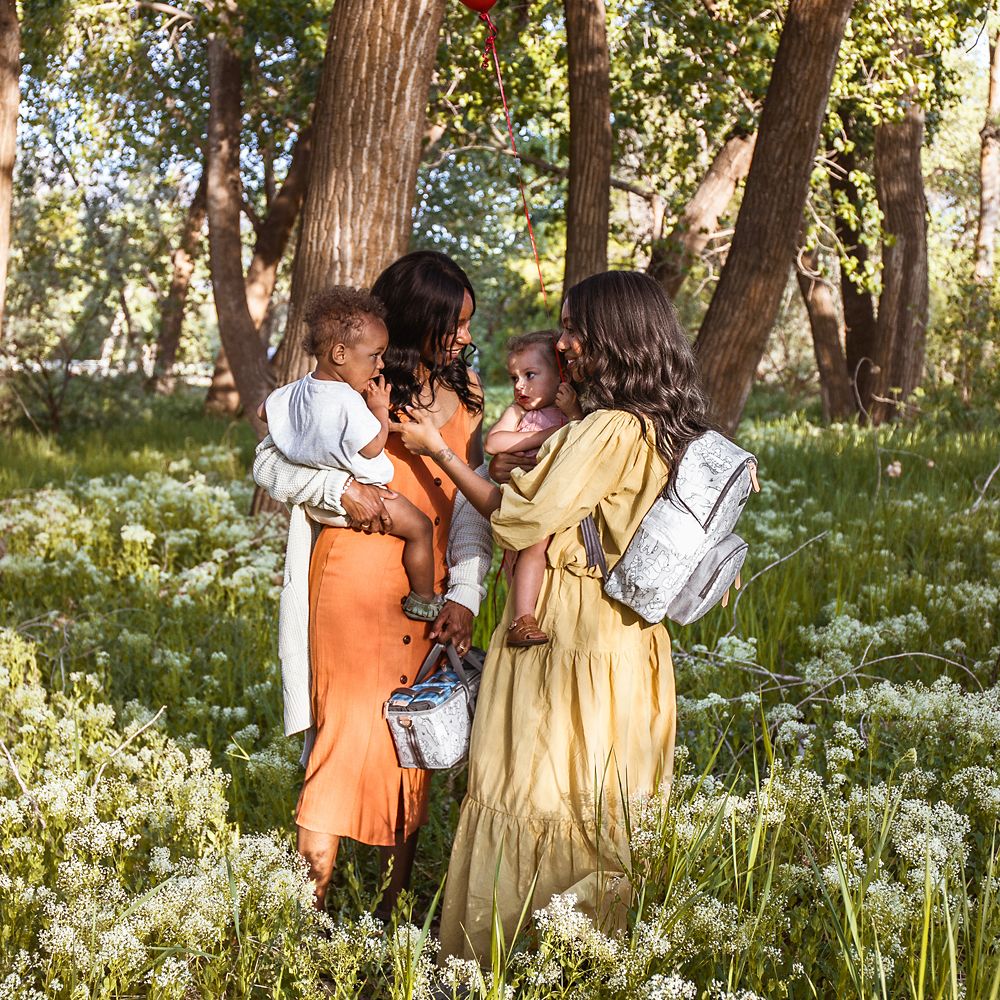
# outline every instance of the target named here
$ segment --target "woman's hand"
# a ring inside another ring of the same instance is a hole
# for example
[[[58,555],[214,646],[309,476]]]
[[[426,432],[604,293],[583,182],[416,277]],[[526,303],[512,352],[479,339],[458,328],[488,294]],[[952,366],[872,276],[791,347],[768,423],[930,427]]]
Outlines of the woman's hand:
[[[397,498],[398,494],[384,487],[362,484],[353,479],[344,491],[340,502],[346,513],[351,519],[351,528],[369,533],[376,532],[384,534],[392,530],[392,519],[384,504],[384,500]]]
[[[468,651],[471,645],[472,626],[474,617],[472,611],[452,601],[445,601],[441,611],[433,625],[429,635],[430,640],[442,643],[453,642],[460,656],[464,656]]]
[[[433,422],[433,417],[425,410],[407,407],[406,412],[409,418],[406,422],[390,423],[390,431],[399,434],[405,448],[412,453],[419,455],[431,455],[448,449],[439,429]]]
[[[490,476],[497,483],[504,484],[508,482],[514,469],[531,470],[537,463],[537,458],[524,452],[512,452],[510,453],[501,453],[494,456],[489,466]]]

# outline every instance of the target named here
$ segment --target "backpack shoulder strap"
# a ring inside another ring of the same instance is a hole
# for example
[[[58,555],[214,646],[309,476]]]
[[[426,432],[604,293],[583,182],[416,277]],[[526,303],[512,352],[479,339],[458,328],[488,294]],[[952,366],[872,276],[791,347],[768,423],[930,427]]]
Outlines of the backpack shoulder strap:
[[[588,568],[598,568],[602,576],[606,578],[608,572],[606,558],[597,530],[593,515],[589,515],[580,523],[581,531],[586,554]]]

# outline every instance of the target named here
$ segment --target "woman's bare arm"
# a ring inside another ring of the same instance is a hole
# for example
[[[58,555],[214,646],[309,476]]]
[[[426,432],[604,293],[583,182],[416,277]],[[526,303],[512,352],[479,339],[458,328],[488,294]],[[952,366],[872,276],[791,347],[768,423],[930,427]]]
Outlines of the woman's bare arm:
[[[463,461],[445,444],[443,448],[430,453],[430,457],[434,460],[480,514],[487,519],[500,507],[502,491],[490,481],[482,478],[468,465]]]
[[[404,446],[413,453],[429,455],[457,486],[476,510],[487,519],[500,506],[501,490],[490,481],[479,477],[473,469],[459,458],[445,442],[439,430],[425,412],[410,408],[407,412],[411,420],[391,425],[391,431],[400,434]]]

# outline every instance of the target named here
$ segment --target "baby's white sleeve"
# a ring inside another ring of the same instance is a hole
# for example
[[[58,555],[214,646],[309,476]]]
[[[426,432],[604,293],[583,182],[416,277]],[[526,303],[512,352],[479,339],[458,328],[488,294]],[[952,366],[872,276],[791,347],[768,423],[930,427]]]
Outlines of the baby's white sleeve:
[[[377,417],[369,410],[362,396],[355,392],[344,402],[345,414],[342,443],[345,456],[355,456],[381,432],[381,424]]]
[[[381,430],[381,423],[368,408],[360,394],[354,393],[346,403],[340,453],[336,458],[360,483],[380,485],[387,485],[393,477],[394,469],[391,461],[383,451],[373,458],[366,458],[359,452],[378,436]]]

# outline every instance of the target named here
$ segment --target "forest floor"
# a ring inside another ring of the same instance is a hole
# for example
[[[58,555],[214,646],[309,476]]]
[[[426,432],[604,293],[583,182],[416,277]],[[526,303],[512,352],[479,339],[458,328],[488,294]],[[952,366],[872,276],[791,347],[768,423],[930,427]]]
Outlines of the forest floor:
[[[490,970],[454,962],[440,973],[432,969],[434,909],[465,780],[462,771],[435,776],[430,823],[422,833],[413,893],[388,935],[366,915],[379,891],[374,850],[344,845],[325,921],[304,907],[310,890],[292,849],[299,746],[282,736],[275,625],[284,533],[279,515],[249,519],[251,436],[247,428],[202,416],[196,399],[185,396],[136,404],[56,438],[16,430],[0,445],[0,996],[440,996],[615,997],[996,997],[1000,991],[1000,844],[1000,505],[997,482],[979,494],[1000,453],[1000,429],[957,429],[937,422],[872,430],[815,426],[799,415],[748,420],[738,440],[759,456],[763,492],[751,501],[739,528],[750,543],[747,582],[736,603],[687,628],[673,627],[679,718],[677,776],[670,794],[634,800],[629,872],[635,896],[626,935],[602,934],[560,897],[526,920],[525,935],[497,950]],[[476,626],[483,646],[495,618],[489,599]]]

